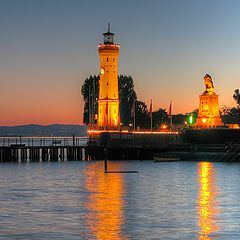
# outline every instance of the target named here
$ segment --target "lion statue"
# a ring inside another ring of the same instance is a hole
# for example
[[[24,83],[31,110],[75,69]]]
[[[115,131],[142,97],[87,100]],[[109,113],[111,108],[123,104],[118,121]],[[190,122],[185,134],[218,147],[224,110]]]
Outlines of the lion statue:
[[[210,75],[208,74],[206,74],[204,78],[204,82],[206,89],[205,93],[214,93],[214,87],[212,79]]]

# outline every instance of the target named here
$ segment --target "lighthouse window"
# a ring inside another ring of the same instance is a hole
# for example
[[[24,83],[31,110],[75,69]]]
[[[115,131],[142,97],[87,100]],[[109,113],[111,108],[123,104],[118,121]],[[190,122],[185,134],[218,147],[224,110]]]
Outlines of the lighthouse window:
[[[115,61],[115,59],[113,58],[114,63]]]
[[[115,98],[115,93],[114,96]]]
[[[107,81],[107,85],[108,87],[108,83]]]
[[[107,63],[108,61],[108,56],[107,58]]]

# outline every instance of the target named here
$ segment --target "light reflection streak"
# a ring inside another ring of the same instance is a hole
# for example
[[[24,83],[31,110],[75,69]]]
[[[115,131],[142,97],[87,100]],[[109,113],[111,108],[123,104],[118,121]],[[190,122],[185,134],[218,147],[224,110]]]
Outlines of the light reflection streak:
[[[90,164],[86,167],[85,174],[86,178],[85,185],[86,189],[89,193],[89,195],[86,203],[88,211],[88,213],[85,220],[86,226],[92,236],[93,235],[96,239],[103,240],[123,240],[127,239],[122,232],[122,226],[124,222],[123,216],[124,200],[123,198],[124,194],[124,184],[123,179],[124,175],[120,174],[104,174],[103,169],[99,164],[99,162]]]
[[[218,206],[216,200],[216,194],[217,194],[215,185],[214,184],[214,173],[213,164],[209,162],[200,162],[198,166],[199,187],[198,208],[199,228],[200,226],[199,236],[199,240],[211,240],[211,234],[212,234],[219,230],[219,228],[216,223],[216,218],[218,211]]]
[[[121,133],[125,134],[123,133],[138,134],[148,134],[165,135],[177,135],[180,133],[176,131],[165,131],[167,130],[163,131],[137,131],[121,130],[122,131],[118,130],[98,130],[94,129],[96,130],[87,130],[88,134],[97,134],[105,132],[112,133]]]

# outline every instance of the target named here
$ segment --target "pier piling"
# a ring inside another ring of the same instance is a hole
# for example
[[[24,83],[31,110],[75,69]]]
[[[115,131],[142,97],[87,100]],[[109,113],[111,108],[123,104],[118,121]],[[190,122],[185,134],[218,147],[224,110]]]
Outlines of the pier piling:
[[[72,161],[79,160],[77,161],[85,160],[87,149],[86,151],[87,146],[44,146],[44,143],[39,146],[28,146],[16,145],[16,144],[13,146],[0,146],[0,162],[34,162],[57,161]]]

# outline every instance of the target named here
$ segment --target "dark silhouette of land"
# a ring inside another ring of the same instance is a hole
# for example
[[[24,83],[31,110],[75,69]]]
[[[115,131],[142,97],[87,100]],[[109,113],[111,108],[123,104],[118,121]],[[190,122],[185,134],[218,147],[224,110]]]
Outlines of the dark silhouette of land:
[[[12,126],[0,126],[0,136],[4,137],[13,136],[57,136],[63,136],[61,137],[68,136],[72,136],[73,134],[76,136],[86,136],[87,130],[87,126],[81,125],[68,125],[56,124],[44,126],[43,125],[29,124],[30,125]]]

